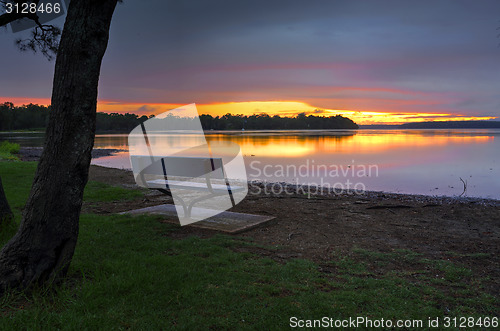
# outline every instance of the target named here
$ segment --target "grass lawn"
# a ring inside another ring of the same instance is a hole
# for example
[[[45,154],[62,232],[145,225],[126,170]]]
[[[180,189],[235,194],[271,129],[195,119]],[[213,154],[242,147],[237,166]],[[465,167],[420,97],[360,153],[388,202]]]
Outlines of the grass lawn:
[[[82,214],[79,240],[67,280],[55,290],[40,288],[28,293],[11,293],[0,299],[0,330],[68,329],[72,330],[117,329],[150,330],[175,328],[184,329],[288,329],[293,315],[299,319],[320,319],[325,316],[340,320],[362,316],[372,319],[403,319],[422,320],[425,328],[429,317],[439,317],[442,324],[444,316],[497,316],[499,304],[496,298],[486,293],[482,286],[482,278],[459,264],[426,259],[410,251],[397,251],[388,254],[357,249],[348,256],[337,254],[331,256],[329,273],[322,272],[311,260],[293,259],[282,263],[250,253],[236,252],[235,248],[256,244],[235,236],[217,235],[204,239],[193,237],[176,239],[170,234],[181,230],[177,226],[160,223],[156,217],[136,217],[112,215]],[[0,172],[6,193],[18,221],[30,188],[36,163],[26,162],[0,162]],[[85,192],[85,199],[92,202],[134,198],[139,193],[90,181]],[[377,265],[389,264],[395,261],[408,261],[415,269],[411,276],[401,271],[380,274],[375,271]],[[0,235],[1,244],[5,243],[16,229],[5,228]]]
[[[4,142],[0,142],[0,160],[18,160],[18,158],[16,154],[18,154],[20,149],[20,145],[19,144],[11,143],[7,141],[2,141]]]

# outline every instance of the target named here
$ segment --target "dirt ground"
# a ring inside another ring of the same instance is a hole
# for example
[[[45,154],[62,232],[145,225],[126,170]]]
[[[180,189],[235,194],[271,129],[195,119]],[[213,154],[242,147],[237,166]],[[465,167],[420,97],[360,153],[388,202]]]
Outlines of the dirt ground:
[[[500,286],[500,201],[476,199],[443,198],[369,192],[362,195],[325,195],[308,197],[303,195],[266,195],[250,190],[249,195],[230,211],[276,216],[275,219],[258,227],[237,235],[264,246],[281,246],[279,250],[247,246],[238,248],[243,251],[249,251],[281,261],[296,258],[312,259],[328,272],[329,266],[326,262],[336,253],[350,254],[353,247],[378,252],[390,252],[403,249],[410,250],[430,259],[452,260],[472,269],[475,275],[490,278],[490,291],[498,294]],[[134,201],[105,203],[84,206],[84,212],[113,213],[165,203],[172,203],[172,199],[155,191],[145,191],[145,196]],[[130,171],[91,166],[90,180],[104,182],[112,185],[133,188],[134,180]],[[214,235],[214,231],[185,226],[169,235],[178,238],[192,236],[208,237]]]

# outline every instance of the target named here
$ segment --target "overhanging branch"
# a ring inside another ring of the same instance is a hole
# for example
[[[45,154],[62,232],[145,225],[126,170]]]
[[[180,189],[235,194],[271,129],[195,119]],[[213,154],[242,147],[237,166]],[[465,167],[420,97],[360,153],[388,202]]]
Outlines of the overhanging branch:
[[[30,50],[34,52],[40,51],[47,59],[52,60],[55,53],[56,55],[59,44],[59,38],[61,34],[61,29],[52,25],[45,25],[40,22],[40,19],[37,13],[21,13],[14,12],[10,13],[6,13],[0,16],[0,27],[1,27],[21,19],[28,19],[34,22],[36,25],[31,32],[31,39],[20,39],[16,40],[16,44],[21,51]],[[16,0],[9,1],[1,0],[0,1],[5,9],[7,3],[15,3],[20,4],[28,1]],[[33,0],[29,2],[38,5],[39,0]]]

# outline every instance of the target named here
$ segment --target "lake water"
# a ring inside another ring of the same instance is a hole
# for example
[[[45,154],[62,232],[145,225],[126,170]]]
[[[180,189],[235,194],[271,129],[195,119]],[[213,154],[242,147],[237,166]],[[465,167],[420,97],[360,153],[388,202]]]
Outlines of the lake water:
[[[221,143],[229,141],[239,144],[243,153],[249,179],[321,185],[337,189],[345,188],[415,194],[457,196],[463,194],[465,181],[467,188],[464,196],[500,199],[500,130],[490,129],[457,129],[455,130],[359,130],[319,131],[285,131],[265,132],[253,131],[222,133],[213,132],[207,135],[207,141]],[[113,156],[94,159],[91,163],[103,166],[130,169],[130,164],[128,156],[127,135],[118,134],[96,135],[95,148],[112,148],[126,150]],[[8,140],[19,143],[23,146],[41,146],[44,135],[32,133],[21,133],[17,134],[1,133],[0,140]]]

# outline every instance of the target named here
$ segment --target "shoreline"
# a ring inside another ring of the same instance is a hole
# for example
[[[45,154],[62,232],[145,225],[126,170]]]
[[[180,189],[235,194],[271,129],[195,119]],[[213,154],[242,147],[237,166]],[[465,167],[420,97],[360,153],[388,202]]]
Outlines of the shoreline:
[[[19,151],[19,156],[22,161],[38,161],[43,151],[43,147],[21,147]],[[94,148],[92,151],[92,159],[95,159],[103,157],[110,156],[118,152],[125,151],[121,149],[114,149]]]
[[[326,197],[330,196],[356,196],[367,199],[396,199],[402,201],[411,200],[431,204],[440,204],[467,203],[494,206],[500,206],[500,199],[476,197],[458,196],[437,196],[407,193],[399,193],[380,191],[364,191],[361,193],[353,191],[349,191],[337,192],[332,189],[328,190],[320,187],[307,185],[300,185],[284,182],[271,182],[256,180],[248,180],[249,190],[249,195],[251,194],[250,189],[253,185],[271,192],[278,186],[284,191],[291,193],[288,195],[294,195],[306,192],[310,194],[312,200],[314,196]],[[21,147],[19,154],[22,161],[38,161],[43,149],[42,147]],[[96,148],[92,150],[92,158],[95,159],[112,155],[123,150],[121,149],[110,149]],[[121,169],[96,165],[91,165],[91,167],[99,167],[132,174],[132,170],[126,169]],[[273,196],[277,194],[269,194],[269,196]]]
[[[314,193],[310,195],[312,200],[314,196],[326,197],[339,196],[339,197],[346,196],[352,197],[357,196],[361,198],[374,199],[397,199],[403,201],[407,198],[412,198],[409,200],[432,204],[473,203],[494,206],[500,206],[500,199],[461,196],[435,196],[419,194],[405,193],[397,193],[381,191],[372,191],[368,190],[360,192],[357,192],[353,190],[345,190],[339,193],[331,189],[326,192],[319,187],[306,185],[299,185],[282,182],[271,182],[257,181],[253,180],[248,182],[249,186],[253,184],[257,185],[261,188],[267,187],[271,191],[273,186],[279,185],[286,188],[287,190],[291,189],[294,195],[303,192],[315,192],[319,191],[322,193]]]
[[[364,199],[371,201],[376,200],[384,201],[395,200],[402,202],[422,203],[430,206],[439,205],[447,205],[461,203],[495,207],[500,205],[500,200],[491,198],[471,197],[432,196],[419,194],[386,192],[382,191],[370,191],[356,192],[351,190],[347,191],[337,192],[332,189],[328,191],[314,186],[304,185],[300,185],[284,182],[270,182],[255,180],[248,180],[249,191],[247,197],[253,195],[260,195],[261,193],[252,192],[252,188],[255,190],[260,189],[271,193],[266,195],[270,197],[283,196],[281,197],[302,195],[307,199],[312,200],[323,197],[358,197],[361,201]],[[133,182],[132,170],[126,169],[121,169],[92,164],[91,167],[99,168],[111,172],[118,172],[131,177]],[[273,193],[273,187],[279,186],[282,188],[281,193],[277,194]],[[309,196],[303,192],[312,192]],[[135,185],[135,182],[129,184],[126,186]]]

